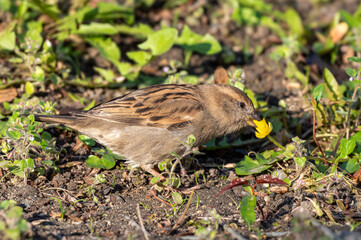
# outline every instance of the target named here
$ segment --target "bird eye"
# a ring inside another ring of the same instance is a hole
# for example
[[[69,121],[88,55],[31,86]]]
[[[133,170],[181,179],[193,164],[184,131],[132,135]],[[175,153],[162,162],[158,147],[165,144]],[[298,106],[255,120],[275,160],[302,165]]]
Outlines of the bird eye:
[[[243,109],[244,107],[245,109],[245,103],[243,102],[238,102],[238,107]]]

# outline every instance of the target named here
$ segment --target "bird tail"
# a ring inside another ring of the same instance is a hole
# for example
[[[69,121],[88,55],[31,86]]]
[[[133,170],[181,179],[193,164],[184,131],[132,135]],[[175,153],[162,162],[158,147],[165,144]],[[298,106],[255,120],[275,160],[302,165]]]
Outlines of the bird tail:
[[[69,115],[34,115],[35,119],[35,121],[37,121],[49,123],[54,123],[68,125],[73,125],[78,119],[78,117]]]

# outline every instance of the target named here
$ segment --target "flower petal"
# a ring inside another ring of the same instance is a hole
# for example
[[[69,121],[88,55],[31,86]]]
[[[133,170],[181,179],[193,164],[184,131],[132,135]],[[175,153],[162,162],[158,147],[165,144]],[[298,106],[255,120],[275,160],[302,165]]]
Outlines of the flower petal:
[[[253,121],[256,126],[256,133],[255,133],[257,138],[263,138],[267,136],[273,129],[273,127],[271,123],[266,121],[265,119],[260,120],[262,121],[253,120]]]

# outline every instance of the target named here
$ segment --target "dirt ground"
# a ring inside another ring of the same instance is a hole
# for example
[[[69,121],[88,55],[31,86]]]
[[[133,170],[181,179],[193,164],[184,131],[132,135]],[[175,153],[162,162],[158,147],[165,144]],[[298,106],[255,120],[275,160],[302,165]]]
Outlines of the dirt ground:
[[[260,211],[257,210],[257,223],[250,230],[240,215],[239,203],[248,193],[241,187],[236,187],[219,196],[215,195],[237,177],[234,168],[223,168],[226,163],[238,163],[247,152],[274,147],[270,145],[253,144],[235,148],[210,151],[202,150],[206,155],[195,156],[199,164],[192,163],[187,169],[187,176],[181,176],[182,188],[196,188],[193,195],[188,209],[186,210],[187,201],[176,211],[163,199],[170,199],[170,192],[165,191],[154,196],[150,182],[151,176],[138,170],[131,174],[124,162],[118,161],[116,167],[110,170],[90,169],[84,162],[89,153],[85,147],[74,151],[77,133],[67,129],[51,126],[46,129],[51,133],[58,147],[67,150],[56,163],[59,167],[60,173],[48,169],[44,176],[31,176],[26,180],[7,175],[0,183],[0,201],[13,198],[24,210],[24,216],[31,226],[31,232],[28,237],[34,239],[145,239],[144,234],[149,234],[149,239],[203,239],[194,235],[199,226],[205,226],[204,238],[210,238],[211,231],[215,231],[217,239],[263,239],[361,239],[361,227],[357,227],[352,233],[346,219],[350,217],[361,222],[361,214],[359,206],[361,200],[359,188],[338,179],[328,186],[327,191],[303,191],[302,187],[291,189],[265,185],[260,185],[256,188],[258,200],[267,220],[260,220]],[[299,105],[303,102],[302,91],[287,84],[284,63],[276,64],[268,57],[273,47],[268,47],[275,36],[265,27],[246,28],[241,31],[234,32],[233,37],[239,40],[241,46],[247,34],[251,48],[261,44],[266,47],[261,54],[246,61],[242,52],[237,53],[238,65],[227,66],[218,60],[220,56],[204,56],[193,54],[190,63],[190,74],[198,75],[202,81],[210,77],[216,67],[222,65],[231,70],[241,66],[245,71],[246,86],[258,94],[262,94],[270,105],[275,105],[282,99],[289,103],[289,113],[297,115],[303,112],[307,106]],[[350,0],[336,1],[323,5],[322,9],[313,10],[308,1],[294,1],[293,5],[303,18],[322,21],[333,16],[334,12],[340,9],[353,10],[360,2]],[[316,214],[311,200],[316,197],[327,201],[327,192],[332,192],[347,205],[347,211],[339,212],[335,204],[327,210],[333,217],[335,221],[331,223],[326,215],[318,216],[318,221],[314,220]],[[122,94],[121,89],[75,89],[67,87],[66,91],[76,91],[86,97],[92,96],[97,103]],[[38,97],[58,103],[57,107],[61,113],[80,107],[65,99],[62,92],[53,92],[49,91]],[[181,60],[183,54],[177,49],[173,49],[146,67],[156,72],[160,70],[158,63],[164,59],[177,57]],[[223,26],[219,24],[211,32],[226,46],[232,46],[233,39],[224,39],[222,33]],[[283,162],[269,169],[280,177],[284,175],[283,169],[296,169],[291,163]],[[344,70],[345,66],[341,64],[331,66],[338,79],[345,79]],[[320,69],[323,62],[310,56],[299,56],[306,62],[310,62]],[[103,173],[106,181],[100,184],[93,181],[96,173]],[[51,197],[60,199],[66,212],[65,218],[60,218],[60,204]],[[252,136],[250,130],[244,130],[240,139],[245,140]],[[299,181],[299,173],[295,171],[287,177]],[[285,7],[288,1],[275,1],[280,9]],[[304,132],[310,128],[310,121],[305,121],[303,128]],[[320,79],[311,76],[311,81],[316,84]],[[202,26],[198,32],[203,33],[209,31]],[[226,27],[231,31],[235,28],[231,25]],[[185,193],[184,198],[189,199],[190,195]],[[5,175],[0,169],[0,178]],[[72,204],[77,198],[82,200]],[[196,176],[196,172],[205,173]],[[319,225],[323,221],[328,225]]]

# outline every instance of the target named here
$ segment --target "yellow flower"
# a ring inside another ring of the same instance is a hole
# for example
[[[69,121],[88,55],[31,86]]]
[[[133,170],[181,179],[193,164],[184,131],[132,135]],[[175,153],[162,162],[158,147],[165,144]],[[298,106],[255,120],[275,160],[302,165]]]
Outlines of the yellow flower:
[[[266,137],[272,131],[273,127],[271,123],[267,123],[265,119],[264,119],[260,121],[254,120],[253,121],[256,126],[256,134],[255,132],[256,137],[261,139]]]

